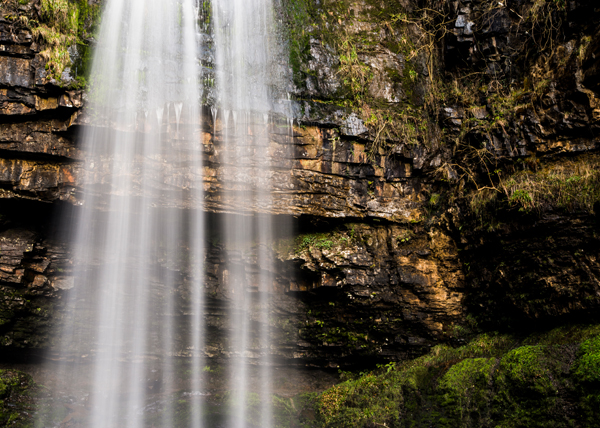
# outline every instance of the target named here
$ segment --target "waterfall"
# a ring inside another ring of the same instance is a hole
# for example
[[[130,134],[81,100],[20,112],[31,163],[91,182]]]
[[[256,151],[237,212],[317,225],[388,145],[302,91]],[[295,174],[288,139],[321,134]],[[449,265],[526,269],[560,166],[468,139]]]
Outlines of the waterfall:
[[[269,79],[273,40],[273,7],[270,0],[212,0],[210,25],[200,19],[207,3],[196,0],[106,0],[93,65],[86,126],[80,141],[85,154],[83,204],[73,217],[74,286],[68,295],[66,319],[57,334],[55,392],[68,397],[71,385],[85,385],[86,393],[70,400],[85,409],[79,416],[81,426],[96,428],[162,426],[213,427],[205,421],[203,397],[207,394],[201,371],[206,367],[205,283],[206,229],[204,182],[203,133],[212,131],[221,151],[219,180],[223,184],[221,234],[227,261],[222,280],[228,302],[227,377],[232,410],[223,425],[232,428],[247,427],[247,397],[251,390],[260,396],[260,427],[272,427],[269,324],[268,313],[274,278],[269,246],[273,239],[271,208],[270,118],[273,113]],[[176,380],[182,355],[189,373],[185,394],[187,422],[175,424],[179,402],[160,398],[178,390]],[[187,289],[187,310],[183,313],[177,308],[181,288]],[[214,55],[214,73],[200,58],[208,48]],[[258,384],[250,378],[248,364],[260,366]],[[147,410],[158,408],[160,417],[150,420]],[[40,411],[36,426],[46,426],[44,411]],[[215,82],[214,89],[204,90],[202,82]],[[209,26],[213,33],[207,47],[205,33]],[[253,268],[248,268],[248,260],[254,260]]]
[[[260,371],[261,427],[271,427],[270,413],[268,319],[269,295],[272,291],[272,269],[268,265],[267,244],[272,241],[271,219],[267,213],[270,206],[271,170],[267,156],[269,148],[268,123],[264,123],[264,116],[272,110],[268,92],[269,42],[265,36],[273,34],[270,0],[214,0],[213,5],[214,33],[216,49],[217,102],[224,112],[223,126],[220,135],[225,153],[222,179],[227,188],[226,198],[232,205],[233,215],[228,216],[223,229],[226,247],[230,253],[227,279],[231,293],[230,319],[232,336],[231,382],[235,387],[233,398],[236,406],[229,423],[230,427],[241,428],[245,422],[250,378],[247,371],[249,360],[257,360],[263,369]],[[243,261],[249,257],[257,257],[258,272],[250,272]],[[259,333],[249,331],[251,321],[258,322]],[[261,315],[255,321],[248,318],[253,311]],[[228,111],[232,112],[230,120],[226,120]]]

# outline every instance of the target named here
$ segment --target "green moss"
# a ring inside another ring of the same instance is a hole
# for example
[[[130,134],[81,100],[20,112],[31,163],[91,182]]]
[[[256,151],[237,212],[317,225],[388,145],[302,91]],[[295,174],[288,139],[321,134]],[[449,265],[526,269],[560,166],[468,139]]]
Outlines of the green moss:
[[[323,393],[319,399],[319,415],[323,426],[338,427],[355,427],[362,426],[366,423],[379,424],[391,424],[397,422],[400,418],[397,404],[403,397],[401,385],[395,385],[397,388],[386,388],[386,384],[379,381],[378,377],[373,374],[367,374],[354,381],[346,382],[336,386]]]
[[[600,382],[600,334],[597,336],[587,340],[581,344],[580,353],[577,361],[575,365],[574,375],[581,381],[586,382]]]
[[[334,230],[333,232],[321,233],[312,233],[302,234],[293,239],[288,239],[278,242],[276,248],[279,253],[289,253],[296,254],[306,250],[310,250],[317,249],[322,250],[343,249],[357,242],[354,233],[354,228],[350,230]]]
[[[582,394],[581,403],[579,407],[580,414],[580,418],[582,421],[582,426],[592,428],[596,428],[600,427],[600,406],[600,395],[597,389],[583,389]]]
[[[488,409],[492,396],[487,388],[492,378],[492,372],[497,362],[496,358],[472,358],[463,360],[451,367],[439,382],[440,402],[444,412],[446,420],[457,421],[464,421],[467,426],[476,426],[485,424],[489,418]]]
[[[40,14],[41,22],[36,24],[34,20],[30,23],[33,33],[42,43],[44,47],[40,54],[46,61],[46,69],[53,78],[60,82],[63,73],[67,67],[75,67],[72,71],[76,78],[76,82],[71,85],[77,87],[85,86],[85,80],[88,73],[91,56],[87,42],[88,39],[96,27],[100,18],[100,6],[95,3],[90,5],[87,0],[70,1],[66,0],[40,0]],[[78,60],[73,64],[68,50],[75,46],[78,51]]]
[[[325,101],[340,106],[359,115],[369,130],[373,143],[369,146],[370,159],[374,160],[376,155],[398,142],[417,144],[422,143],[431,144],[433,121],[425,110],[414,105],[417,100],[414,90],[420,79],[416,66],[423,38],[416,37],[411,28],[412,23],[397,18],[406,15],[406,9],[398,2],[369,1],[355,8],[355,2],[347,0],[339,1],[287,0],[285,4],[288,17],[288,32],[290,51],[290,63],[293,69],[296,86],[305,90],[307,80],[315,74],[308,66],[311,56],[311,43],[318,43],[339,61],[332,72],[340,79],[341,86],[335,94],[330,94],[326,100],[311,100],[311,102]],[[402,55],[404,65],[401,70],[389,68],[385,70],[392,81],[403,88],[407,98],[396,105],[372,96],[369,89],[374,77],[374,69],[364,58],[372,54],[378,45],[386,46],[393,52]],[[384,33],[370,29],[373,24],[386,29]]]
[[[593,375],[589,378],[578,373],[597,373],[597,360],[587,358],[598,353],[599,344],[594,333],[600,326],[571,326],[532,336],[524,341],[529,344],[515,347],[522,339],[506,335],[480,335],[461,348],[438,346],[427,355],[407,363],[386,366],[384,372],[376,371],[342,383],[324,392],[318,399],[319,420],[317,427],[364,427],[377,426],[398,427],[548,427],[597,426],[600,415],[600,390]],[[583,341],[576,361],[570,356],[579,339]]]
[[[538,345],[536,346],[523,346],[509,352],[501,361],[500,370],[505,377],[512,383],[517,386],[524,388],[532,388],[543,395],[550,393],[553,389],[550,379],[551,373],[545,365],[544,350],[543,346]]]
[[[8,426],[23,427],[30,423],[30,414],[32,405],[30,392],[34,385],[31,377],[21,372],[10,370],[0,370],[0,426]]]
[[[310,30],[312,27],[312,16],[313,8],[310,0],[288,0],[286,4],[286,9],[288,17],[288,22],[289,58],[289,63],[292,68],[294,81],[297,87],[302,88],[306,88],[306,76],[311,73],[307,66],[308,60],[310,53]]]
[[[497,360],[494,358],[470,358],[462,361],[452,366],[440,380],[440,387],[448,392],[449,395],[463,395],[476,386],[485,386],[491,381],[492,370],[495,365]]]
[[[296,251],[298,252],[307,249],[312,248],[329,249],[333,246],[332,235],[323,233],[319,233],[317,234],[307,234],[299,236],[296,241],[297,245]]]
[[[522,342],[525,345],[566,345],[585,342],[600,335],[600,325],[589,325],[585,326],[575,325],[566,325],[554,329],[548,332],[532,334]]]

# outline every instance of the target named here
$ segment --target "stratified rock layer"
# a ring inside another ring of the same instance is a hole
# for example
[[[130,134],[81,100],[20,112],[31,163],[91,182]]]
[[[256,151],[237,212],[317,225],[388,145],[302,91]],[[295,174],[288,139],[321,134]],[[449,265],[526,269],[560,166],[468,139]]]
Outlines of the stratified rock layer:
[[[438,5],[444,24],[431,52],[417,45],[431,28],[415,24],[416,2],[352,1],[340,11],[338,1],[309,2],[316,20],[301,33],[307,35],[293,91],[299,118],[292,126],[276,114],[269,117],[269,158],[274,169],[253,174],[253,165],[227,165],[222,139],[228,127],[240,125],[206,109],[200,118],[177,117],[171,108],[158,129],[172,142],[173,154],[138,160],[147,167],[168,172],[166,182],[153,183],[165,196],[152,203],[155,209],[194,209],[200,206],[211,214],[210,227],[222,216],[247,211],[276,214],[294,227],[294,236],[279,236],[270,256],[276,261],[272,329],[275,344],[269,352],[281,358],[321,366],[354,365],[401,359],[422,353],[435,343],[460,341],[466,318],[488,328],[538,326],[594,315],[600,306],[598,237],[598,212],[554,208],[523,214],[500,187],[494,189],[509,199],[500,216],[487,224],[473,214],[465,193],[482,191],[508,167],[542,170],[547,163],[599,150],[598,7],[588,2],[572,1],[562,9],[542,9],[561,21],[552,30],[552,48],[524,58],[523,47],[532,53],[532,37],[527,37],[522,21],[538,2],[493,5],[477,0]],[[73,281],[74,268],[64,240],[51,239],[50,210],[81,205],[84,186],[95,191],[102,211],[102,196],[119,197],[110,186],[110,158],[84,159],[78,136],[92,125],[105,130],[108,145],[114,132],[157,133],[157,124],[140,120],[127,124],[93,119],[85,109],[85,93],[62,87],[48,79],[39,46],[28,29],[0,17],[0,191],[1,203],[0,252],[0,334],[3,346],[51,348],[50,327],[67,314],[61,306]],[[256,257],[228,250],[212,235],[206,261],[208,302],[204,311],[210,334],[206,354],[217,359],[229,357],[225,317],[228,306],[227,260],[242,264],[250,279],[257,273]],[[185,149],[191,144],[202,146],[205,156],[203,175],[204,200],[170,200],[169,188],[191,188]],[[427,118],[425,129],[413,126],[383,142],[378,138],[393,123],[378,127],[375,114],[381,108],[418,113]],[[251,191],[273,182],[273,202],[267,206],[244,206],[230,195]],[[360,105],[342,68],[348,63],[370,76],[360,95],[374,103]],[[190,315],[189,274],[181,270],[178,290],[165,290],[181,296],[177,316]],[[179,139],[177,128],[202,125],[192,142]],[[472,166],[475,158],[495,159],[498,170]],[[179,340],[182,357],[190,355],[183,331]],[[244,122],[249,134],[256,131],[253,122],[265,120],[251,117]],[[474,75],[481,76],[471,87],[462,84]],[[364,45],[349,43],[364,36]],[[440,80],[444,98],[436,92]],[[396,20],[381,21],[386,13]],[[265,350],[257,343],[256,356]]]

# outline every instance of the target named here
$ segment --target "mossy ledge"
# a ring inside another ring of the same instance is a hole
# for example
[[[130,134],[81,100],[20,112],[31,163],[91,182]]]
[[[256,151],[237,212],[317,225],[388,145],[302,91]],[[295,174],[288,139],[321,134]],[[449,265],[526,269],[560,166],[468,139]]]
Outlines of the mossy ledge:
[[[369,373],[363,373],[324,392],[315,399],[314,406],[316,418],[312,421],[304,420],[305,427],[558,427],[600,427],[600,325],[563,327],[525,338],[491,333],[479,335],[462,347],[454,348],[443,346],[434,347],[426,356],[400,364],[389,364]]]

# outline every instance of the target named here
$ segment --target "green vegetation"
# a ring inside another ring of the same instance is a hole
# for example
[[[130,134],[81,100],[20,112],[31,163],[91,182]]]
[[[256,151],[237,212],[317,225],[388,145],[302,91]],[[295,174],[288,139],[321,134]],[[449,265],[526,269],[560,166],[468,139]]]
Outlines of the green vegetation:
[[[461,132],[463,137],[469,132],[503,130],[506,122],[514,116],[516,107],[521,104],[528,105],[531,98],[524,100],[524,96],[532,94],[539,96],[551,81],[540,73],[533,73],[533,82],[528,78],[525,90],[519,87],[519,79],[510,85],[484,70],[473,70],[466,79],[451,73],[441,75],[439,66],[439,42],[450,32],[455,12],[432,1],[420,2],[418,7],[406,8],[398,2],[367,1],[362,5],[350,0],[316,2],[312,0],[286,0],[289,21],[290,60],[296,85],[305,89],[308,80],[317,75],[310,67],[311,45],[318,45],[339,59],[333,70],[343,86],[327,99],[311,101],[331,103],[358,113],[369,130],[371,159],[375,154],[385,154],[399,143],[430,145],[442,141],[447,144],[454,144],[443,135],[438,135],[436,125],[440,108],[446,105],[457,105],[468,109],[481,106],[481,95],[485,96],[492,111],[488,118],[464,121]],[[565,5],[559,0],[536,0],[510,29],[529,36],[516,38],[525,41],[512,47],[514,56],[521,63],[530,63],[548,51],[552,57],[557,33],[562,27]],[[382,71],[375,69],[369,58],[379,52],[381,45],[402,58],[402,68],[385,67],[386,76],[405,93],[401,100],[391,103],[374,95],[375,74]],[[503,11],[502,5],[491,2],[474,15],[476,28],[487,28]],[[417,88],[423,88],[425,93],[419,93]]]
[[[10,426],[19,427],[24,426],[30,422],[31,400],[30,391],[34,384],[31,378],[27,374],[12,370],[0,370],[0,426]]]
[[[307,322],[307,326],[300,331],[300,336],[312,339],[317,338],[324,343],[331,345],[339,346],[351,350],[360,350],[368,354],[376,352],[379,347],[379,343],[374,343],[369,340],[369,331],[377,329],[375,328],[371,329],[368,327],[374,327],[372,320],[359,320],[348,324],[350,325],[329,325],[323,321],[317,318],[320,315],[316,312],[313,314],[309,314],[310,321]]]
[[[476,336],[465,345],[457,348],[442,345],[434,347],[428,354],[411,361],[381,365],[375,371],[357,374],[341,373],[347,380],[319,394],[303,394],[293,397],[272,396],[262,397],[256,393],[249,393],[242,404],[232,392],[218,393],[206,398],[201,415],[207,426],[216,426],[227,422],[240,406],[245,406],[246,423],[256,427],[261,425],[261,400],[270,399],[276,428],[413,427],[569,427],[573,426],[600,427],[600,325],[563,327],[524,338],[493,333]],[[4,420],[16,421],[16,426],[24,426],[27,390],[32,384],[27,376],[14,372],[2,372],[0,376],[0,400],[7,412],[1,413]],[[160,423],[163,409],[173,409],[175,416],[172,427],[188,427],[192,417],[191,408],[192,398],[178,391],[165,398],[163,405],[147,413],[147,424]],[[60,405],[47,408],[49,420],[60,421],[67,415]]]
[[[289,61],[293,71],[294,81],[298,87],[305,87],[305,80],[303,75],[310,72],[306,67],[310,53],[310,32],[315,24],[311,21],[311,4],[309,0],[289,0],[286,5],[289,19],[288,35],[290,55]]]
[[[519,123],[529,114],[536,114],[543,99],[560,76],[572,74],[569,64],[583,61],[591,41],[590,36],[582,36],[573,50],[559,44],[566,20],[566,2],[562,0],[533,0],[514,10],[507,10],[502,2],[485,2],[472,11],[470,18],[474,21],[474,28],[486,34],[493,25],[505,25],[511,41],[496,64],[504,71],[490,71],[488,62],[478,54],[455,67],[441,67],[441,41],[447,37],[454,27],[457,13],[442,2],[427,0],[404,6],[399,2],[367,0],[361,3],[351,0],[336,1],[286,0],[286,6],[289,19],[290,60],[296,85],[302,89],[319,75],[314,65],[310,68],[311,50],[321,49],[336,60],[329,75],[336,78],[341,85],[334,93],[321,92],[319,100],[307,97],[316,111],[323,106],[341,107],[358,115],[369,130],[367,148],[369,162],[378,163],[378,156],[389,154],[403,145],[445,146],[453,150],[452,160],[439,166],[435,175],[439,181],[449,183],[449,194],[444,193],[444,204],[466,201],[475,217],[494,216],[495,209],[508,207],[536,213],[557,208],[573,211],[588,211],[598,196],[597,175],[591,170],[585,173],[558,171],[552,166],[542,169],[539,165],[503,163],[494,145],[520,137]],[[375,95],[382,70],[371,59],[381,55],[382,46],[402,59],[402,66],[384,65],[384,74],[403,95],[397,102],[389,102]],[[451,107],[454,112],[450,118],[444,116],[444,107]],[[504,56],[515,66],[503,67]],[[438,205],[438,199],[433,199],[430,208]],[[481,223],[491,224],[496,221],[488,219]]]
[[[593,213],[594,203],[600,199],[600,155],[587,155],[572,159],[562,159],[557,162],[539,166],[534,159],[529,162],[519,162],[511,168],[516,172],[507,174],[498,170],[495,177],[491,177],[491,185],[484,187],[472,192],[469,197],[472,211],[480,216],[497,211],[502,208],[516,208],[523,212],[540,213],[545,211],[558,210],[570,212],[576,211]]]
[[[574,375],[580,380],[584,382],[600,382],[600,336],[597,336],[582,343],[581,345],[579,358],[575,367]]]
[[[43,44],[46,48],[40,53],[47,62],[46,69],[59,82],[62,74],[66,67],[73,65],[69,52],[69,48],[78,46],[82,58],[79,62],[77,71],[78,85],[85,85],[85,75],[87,71],[87,64],[90,58],[86,41],[99,17],[100,8],[97,4],[90,5],[87,0],[78,0],[74,2],[67,0],[41,0],[40,7],[40,21],[38,26],[32,25],[33,33]]]
[[[563,328],[530,337],[524,340],[508,335],[486,334],[478,336],[465,346],[458,348],[438,346],[421,358],[398,365],[387,365],[383,369],[340,384],[322,393],[316,400],[318,419],[312,426],[319,427],[475,427],[541,427],[600,426],[600,325]]]
[[[308,67],[311,51],[311,44],[320,44],[322,48],[336,56],[338,62],[334,71],[342,86],[328,99],[310,100],[319,103],[332,104],[356,112],[368,128],[372,143],[369,151],[371,159],[387,147],[389,141],[413,143],[429,144],[432,139],[432,123],[428,112],[421,108],[422,101],[413,89],[422,77],[419,68],[433,66],[423,51],[422,40],[413,40],[412,29],[397,17],[403,16],[404,8],[397,2],[379,2],[369,1],[366,8],[348,0],[319,2],[312,0],[287,0],[289,22],[290,58],[296,85],[306,89],[307,81],[316,75],[316,71]],[[366,62],[367,56],[376,54],[380,42],[396,54],[401,54],[405,65],[400,72],[390,67],[384,70],[392,81],[407,95],[405,100],[392,103],[374,96],[371,87],[374,83],[375,75],[372,66]],[[385,32],[375,31],[365,24],[375,23]],[[403,34],[399,43],[396,34],[397,30]]]
[[[34,1],[26,0],[6,0],[0,7],[0,13],[15,26],[19,26],[30,30],[42,49],[40,54],[46,62],[46,69],[49,75],[60,83],[63,73],[68,66],[72,68],[71,74],[75,76],[75,81],[69,84],[74,87],[85,87],[91,55],[88,45],[88,40],[95,30],[100,18],[100,3],[88,3],[88,0],[39,0],[39,13],[33,6]],[[70,52],[77,49],[77,59],[73,61]],[[19,6],[30,6],[27,12],[19,10]]]
[[[307,234],[301,235],[296,238],[296,243],[295,252],[300,252],[306,249],[316,248],[321,249],[331,249],[341,236],[336,236],[330,233],[317,233],[313,234]]]
[[[343,249],[356,244],[359,240],[353,224],[347,224],[344,229],[337,229],[330,232],[321,232],[300,234],[294,238],[280,240],[276,245],[276,250],[280,255],[289,256],[300,253],[306,250],[310,251],[314,249],[324,250]]]

